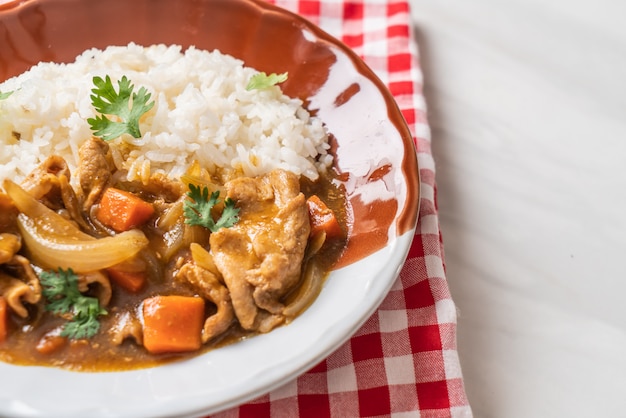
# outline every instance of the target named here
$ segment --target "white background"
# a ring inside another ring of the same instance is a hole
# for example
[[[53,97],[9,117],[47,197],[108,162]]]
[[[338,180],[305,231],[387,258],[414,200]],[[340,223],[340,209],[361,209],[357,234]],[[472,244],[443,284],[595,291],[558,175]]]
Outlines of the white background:
[[[440,214],[450,290],[459,310],[458,345],[468,396],[476,417],[626,417],[626,1],[613,0],[409,0],[420,51],[436,166]]]

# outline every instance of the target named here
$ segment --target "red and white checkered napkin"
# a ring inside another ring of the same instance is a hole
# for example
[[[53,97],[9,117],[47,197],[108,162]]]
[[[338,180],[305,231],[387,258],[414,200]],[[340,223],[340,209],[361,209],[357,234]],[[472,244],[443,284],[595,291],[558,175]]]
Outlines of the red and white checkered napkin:
[[[417,144],[422,189],[419,224],[408,258],[395,285],[378,310],[352,338],[320,364],[296,379],[260,398],[216,415],[216,417],[367,417],[374,416],[411,417],[472,417],[465,393],[456,346],[456,311],[446,281],[435,197],[434,165],[422,91],[422,76],[419,66],[416,43],[412,35],[408,0],[270,0],[275,4],[305,17],[352,48],[375,71],[397,100]]]

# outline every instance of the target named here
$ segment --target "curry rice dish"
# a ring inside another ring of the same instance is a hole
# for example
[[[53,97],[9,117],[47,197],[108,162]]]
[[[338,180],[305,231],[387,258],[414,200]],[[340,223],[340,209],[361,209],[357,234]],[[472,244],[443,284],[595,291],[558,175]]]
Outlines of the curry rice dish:
[[[314,300],[327,273],[347,245],[347,202],[335,179],[328,137],[321,121],[308,113],[301,100],[285,96],[279,87],[290,75],[261,73],[220,52],[161,45],[147,47],[131,44],[85,51],[71,64],[41,63],[25,73],[0,84],[0,330],[0,361],[28,365],[47,365],[82,371],[118,370],[145,367],[198,354],[289,323]]]

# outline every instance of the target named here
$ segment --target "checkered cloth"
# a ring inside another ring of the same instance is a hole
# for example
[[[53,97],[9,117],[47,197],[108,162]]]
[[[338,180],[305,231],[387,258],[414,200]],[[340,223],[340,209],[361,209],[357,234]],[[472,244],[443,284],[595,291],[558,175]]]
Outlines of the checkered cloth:
[[[422,75],[419,65],[417,45],[411,31],[408,0],[271,0],[277,5],[302,15],[353,49],[376,73],[388,87],[398,103],[417,144],[422,191],[419,224],[408,258],[397,281],[377,311],[351,339],[325,360],[303,375],[268,394],[246,404],[215,415],[215,417],[365,417],[380,416],[405,417],[472,417],[465,393],[456,346],[456,310],[446,282],[436,203],[435,174],[424,99],[422,95]]]

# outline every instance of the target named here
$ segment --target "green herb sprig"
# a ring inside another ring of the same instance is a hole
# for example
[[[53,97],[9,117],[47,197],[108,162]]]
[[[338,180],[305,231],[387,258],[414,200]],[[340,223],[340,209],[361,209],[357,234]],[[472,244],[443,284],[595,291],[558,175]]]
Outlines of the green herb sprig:
[[[219,203],[219,191],[215,191],[209,196],[209,191],[207,187],[202,187],[189,184],[189,191],[187,194],[190,200],[185,200],[183,208],[186,223],[190,225],[199,225],[208,229],[212,232],[216,232],[221,228],[228,228],[233,226],[239,219],[238,214],[240,209],[235,207],[235,202],[229,198],[224,199],[224,208],[221,215],[217,221],[214,221],[211,211],[215,205]]]
[[[6,99],[12,95],[13,93],[13,91],[4,92],[0,91],[0,100],[2,100]]]
[[[97,298],[83,295],[78,288],[78,276],[74,273],[72,269],[64,270],[58,267],[58,271],[45,271],[39,274],[42,287],[42,293],[47,298],[48,302],[46,309],[58,315],[71,314],[73,318],[66,323],[60,335],[73,339],[79,339],[90,338],[97,334],[100,327],[98,320],[99,315],[106,315],[107,311],[100,306]]]
[[[133,93],[134,86],[125,75],[118,82],[119,92],[115,90],[111,79],[108,75],[103,79],[97,76],[93,77],[93,82],[95,86],[92,90],[91,100],[95,110],[102,114],[87,120],[95,135],[106,141],[114,139],[125,133],[129,134],[135,138],[141,138],[139,119],[154,106],[154,101],[149,102],[151,95],[144,87],[140,88],[137,93]],[[120,121],[110,120],[106,115],[117,116]]]
[[[272,73],[268,75],[264,72],[260,72],[255,74],[251,77],[247,86],[246,85],[246,90],[250,91],[251,90],[258,89],[256,90],[266,89],[270,87],[283,82],[287,80],[288,76],[287,72],[280,74]]]

